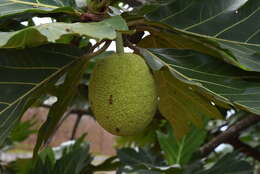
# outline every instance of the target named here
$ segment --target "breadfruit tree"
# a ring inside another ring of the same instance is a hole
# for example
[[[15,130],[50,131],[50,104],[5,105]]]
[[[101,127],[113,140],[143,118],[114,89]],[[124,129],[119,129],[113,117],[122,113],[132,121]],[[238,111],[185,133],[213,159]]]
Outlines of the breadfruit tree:
[[[2,163],[3,172],[26,174],[31,173],[64,174],[89,174],[101,171],[114,171],[118,173],[139,174],[220,174],[255,174],[260,173],[259,163],[260,159],[259,127],[260,113],[260,0],[92,0],[0,0],[0,147],[13,146],[30,135],[32,122],[25,123],[21,121],[24,112],[31,107],[47,107],[49,110],[47,119],[37,131],[37,141],[34,147],[32,159],[18,160],[10,164]],[[72,135],[73,140],[82,116],[91,116],[107,131],[117,136],[116,146],[117,154],[98,165],[92,163],[93,155],[89,153],[89,146],[81,137],[70,148],[66,148],[60,158],[53,149],[47,147],[58,128],[71,113],[78,116]],[[115,44],[115,50],[110,49]]]

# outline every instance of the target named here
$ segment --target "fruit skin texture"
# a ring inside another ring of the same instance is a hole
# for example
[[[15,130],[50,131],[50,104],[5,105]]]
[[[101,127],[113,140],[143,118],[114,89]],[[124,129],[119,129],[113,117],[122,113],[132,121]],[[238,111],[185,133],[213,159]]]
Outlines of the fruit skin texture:
[[[113,54],[110,56],[99,61],[94,68],[90,81],[89,88],[89,98],[92,110],[99,124],[110,133],[121,136],[128,136],[136,134],[146,128],[151,121],[155,113],[157,106],[157,97],[154,79],[145,62],[139,55],[127,53],[121,54]]]

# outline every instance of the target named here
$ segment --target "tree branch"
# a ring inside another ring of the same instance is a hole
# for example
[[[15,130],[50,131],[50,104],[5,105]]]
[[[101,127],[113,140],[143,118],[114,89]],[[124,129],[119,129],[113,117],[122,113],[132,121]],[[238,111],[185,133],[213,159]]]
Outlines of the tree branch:
[[[206,156],[211,152],[219,145],[223,143],[229,143],[231,144],[234,139],[237,139],[239,142],[238,138],[240,134],[240,132],[257,123],[260,122],[260,116],[250,115],[239,121],[233,125],[225,131],[213,138],[213,139],[203,146],[202,146],[200,150],[202,154],[202,156]],[[239,143],[242,147],[242,142],[240,143]],[[245,147],[244,145],[243,143],[243,147]],[[236,143],[238,142],[236,141],[235,141]],[[237,145],[236,147],[238,147]],[[247,147],[246,149],[248,149]]]
[[[140,53],[140,51],[138,47],[133,44],[125,37],[124,40],[126,46],[133,50],[135,51],[133,52]]]
[[[56,126],[55,129],[51,135],[46,141],[46,142],[43,147],[45,148],[46,147],[50,144],[54,136],[63,123],[70,115],[70,111],[69,111],[65,113],[64,114],[62,118]]]
[[[84,114],[78,114],[77,117],[76,122],[75,122],[71,136],[70,140],[71,138],[71,140],[75,139],[75,138],[77,131],[77,130],[79,126],[79,124],[83,115]]]
[[[60,120],[53,133],[49,138],[44,145],[44,147],[47,147],[51,142],[54,136],[65,120],[72,114],[76,114],[77,116],[77,127],[76,126],[74,127],[72,137],[76,136],[73,134],[76,134],[76,130],[78,126],[81,118],[84,115],[91,115],[90,111],[88,110],[72,109],[70,110],[65,113],[64,114],[61,120]],[[48,108],[48,109],[52,107],[51,105],[43,104],[42,103],[41,107]],[[79,118],[80,116],[80,119]]]
[[[237,138],[233,138],[235,139],[231,139],[229,140],[229,144],[231,144],[234,148],[243,153],[255,159],[256,160],[260,161],[260,152],[256,149],[253,148],[247,144],[244,143]]]
[[[93,57],[98,55],[106,50],[110,45],[112,41],[113,40],[104,40],[100,42],[99,42],[92,46],[92,48],[88,51],[90,52],[86,54],[82,57]],[[102,48],[101,47],[98,51],[94,52],[96,48],[98,48],[104,41],[105,43]]]

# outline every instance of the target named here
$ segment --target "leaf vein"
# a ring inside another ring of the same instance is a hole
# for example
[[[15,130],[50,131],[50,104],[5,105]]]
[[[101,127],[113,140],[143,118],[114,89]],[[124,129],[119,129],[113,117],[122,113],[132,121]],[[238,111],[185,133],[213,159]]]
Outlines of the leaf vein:
[[[34,87],[27,92],[23,95],[21,96],[16,100],[11,103],[10,104],[10,105],[1,111],[0,110],[0,115],[4,112],[9,108],[10,108],[10,106],[18,102],[19,102],[19,100],[25,97],[31,93],[32,92],[39,88],[39,87],[50,79],[52,78],[63,70],[65,69],[74,63],[74,61],[72,61],[72,62],[60,68],[60,70],[56,70],[58,71],[49,76],[45,79],[43,80]]]
[[[194,1],[191,2],[191,3],[181,10],[173,14],[168,16],[168,17],[161,19],[160,22],[166,21],[167,20],[177,15],[182,13],[188,9],[193,5]]]
[[[211,16],[211,17],[199,22],[200,23],[197,23],[188,27],[184,28],[184,30],[189,30],[197,26],[205,23],[217,17],[225,12],[225,10],[224,10],[219,13],[213,16]]]
[[[249,37],[245,42],[246,43],[249,41],[256,35],[260,32],[260,29],[259,29],[250,36]]]
[[[255,11],[246,17],[242,20],[232,25],[221,31],[215,35],[213,36],[216,37],[217,37],[223,33],[227,31],[240,24],[244,22],[257,12],[260,8],[259,6]]]
[[[8,0],[15,3],[18,3],[27,5],[39,7],[52,8],[53,9],[54,8],[58,8],[58,6],[49,5],[41,3],[26,2],[21,0]]]

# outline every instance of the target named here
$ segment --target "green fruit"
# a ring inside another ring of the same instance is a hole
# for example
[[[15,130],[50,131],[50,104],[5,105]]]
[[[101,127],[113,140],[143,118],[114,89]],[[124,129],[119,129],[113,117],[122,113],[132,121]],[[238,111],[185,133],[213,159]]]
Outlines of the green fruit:
[[[135,54],[123,53],[125,54],[114,54],[98,62],[92,73],[89,86],[89,98],[92,110],[99,124],[109,132],[116,135],[125,136],[133,135],[143,130],[151,121],[156,111],[157,103],[156,86],[152,75],[144,60],[139,56]]]

